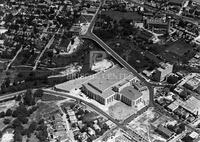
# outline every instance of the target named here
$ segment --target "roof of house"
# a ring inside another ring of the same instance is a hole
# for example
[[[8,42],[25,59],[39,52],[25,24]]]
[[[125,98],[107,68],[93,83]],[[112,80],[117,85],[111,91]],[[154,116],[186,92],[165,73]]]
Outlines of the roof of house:
[[[173,132],[172,132],[168,129],[161,125],[159,125],[158,130],[162,132],[163,134],[169,138],[170,137],[173,135]]]
[[[142,96],[142,94],[132,86],[128,86],[126,87],[120,91],[121,94],[127,98],[131,100],[136,100]]]

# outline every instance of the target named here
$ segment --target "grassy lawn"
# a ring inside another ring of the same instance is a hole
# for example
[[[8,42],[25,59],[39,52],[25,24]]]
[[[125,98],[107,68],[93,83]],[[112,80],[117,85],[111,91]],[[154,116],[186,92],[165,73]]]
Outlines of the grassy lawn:
[[[56,96],[44,93],[42,97],[42,101],[52,101],[63,100],[65,98],[58,96]]]
[[[165,51],[168,52],[170,52],[181,57],[185,55],[184,54],[192,49],[191,45],[187,43],[184,42],[186,41],[181,40],[177,40],[177,41],[169,45]]]

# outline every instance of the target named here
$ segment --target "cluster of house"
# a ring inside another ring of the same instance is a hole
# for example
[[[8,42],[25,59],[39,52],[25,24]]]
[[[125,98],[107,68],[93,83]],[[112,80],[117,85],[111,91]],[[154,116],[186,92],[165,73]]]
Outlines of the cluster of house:
[[[174,141],[179,139],[180,140],[183,142],[192,142],[196,140],[198,140],[199,136],[199,134],[197,132],[193,131],[188,131],[184,125],[185,124],[182,124],[174,120],[166,120],[166,121],[161,124],[162,123],[156,123],[158,122],[152,123],[152,127],[154,127],[156,132],[159,134],[168,141]],[[182,133],[185,131],[187,133]],[[178,138],[177,135],[178,135],[180,136]],[[180,135],[178,134],[182,134]]]
[[[141,105],[147,105],[145,101],[149,96],[144,95],[142,92],[148,90],[148,88],[143,84],[139,81],[137,77],[127,70],[118,66],[109,69],[96,75],[96,76],[83,84],[82,87],[83,92],[89,97],[106,106],[109,106],[114,100],[118,100],[126,104],[131,107],[140,108]]]
[[[73,24],[69,31],[77,35],[80,34],[81,30],[82,27],[80,27],[84,24],[85,25],[89,23],[93,16],[96,12],[100,4],[100,1],[98,0],[85,0],[83,5],[81,6],[81,10],[82,9],[80,13],[81,13],[81,15],[79,19],[78,18],[78,22]],[[79,6],[80,8],[80,3],[78,4],[77,4],[74,6],[78,8]],[[86,18],[89,17],[91,18]]]
[[[195,0],[191,2],[191,4],[186,7],[185,8],[182,14],[185,16],[190,17],[194,18],[192,17],[200,18],[200,5],[199,1],[195,1]]]
[[[196,53],[196,54],[193,58],[189,60],[189,65],[188,63],[189,66],[197,68],[200,67],[200,52]]]
[[[63,114],[62,113],[59,109],[54,109],[51,111],[47,112],[43,114],[43,117],[47,126],[48,138],[50,141],[51,142],[55,142],[57,141],[64,142],[68,140],[70,142],[70,139],[68,135],[67,134],[66,125],[66,121],[65,123],[62,117]]]
[[[195,92],[195,91],[197,92],[200,87],[200,79],[199,75],[197,75],[189,79],[181,85],[179,85],[172,91],[174,92],[169,92],[168,95],[166,95],[163,97],[162,93],[161,96],[156,99],[156,102],[165,107],[166,110],[179,119],[185,120],[189,123],[194,122],[199,115],[200,107],[200,101],[198,97]],[[178,96],[180,97],[177,97]]]
[[[48,42],[49,38],[46,33],[42,33],[45,32],[49,32],[56,31],[60,25],[61,24],[57,21],[53,20],[55,16],[58,16],[59,12],[62,11],[63,6],[60,5],[64,4],[64,0],[63,1],[55,2],[49,2],[41,0],[37,1],[28,2],[24,2],[16,0],[12,0],[14,1],[7,1],[4,6],[8,6],[12,9],[18,9],[16,13],[12,13],[12,10],[11,11],[7,11],[6,15],[8,16],[10,14],[9,18],[13,19],[12,20],[3,21],[3,25],[1,26],[6,26],[9,30],[5,33],[3,33],[5,38],[3,39],[1,53],[2,57],[7,58],[11,58],[16,54],[19,49],[23,47],[24,49],[25,50],[32,51],[36,50],[36,52],[41,50],[45,45]],[[4,19],[5,20],[9,17]]]
[[[83,114],[80,114],[77,112],[84,109],[80,107],[74,108],[73,109],[67,106],[68,107],[64,107],[64,109],[66,113],[72,131],[75,139],[76,140],[83,142],[87,142],[90,138],[92,140],[98,137],[98,136],[103,134],[102,128],[103,127],[99,125],[99,123],[107,125],[102,117],[97,116],[96,114],[94,115],[93,116],[93,112],[88,112],[92,114],[90,117],[89,116],[87,121],[83,120],[85,119],[80,119],[80,118],[85,116],[86,115],[85,111]],[[88,126],[88,123],[92,124]],[[102,134],[101,132],[102,130]]]

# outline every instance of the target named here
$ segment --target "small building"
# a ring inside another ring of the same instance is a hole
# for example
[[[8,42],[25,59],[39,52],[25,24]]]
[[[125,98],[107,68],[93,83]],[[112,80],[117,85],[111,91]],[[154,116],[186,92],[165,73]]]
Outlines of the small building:
[[[163,31],[162,33],[168,33],[169,32],[169,28],[170,26],[169,22],[167,22],[160,18],[155,18],[157,19],[153,18],[149,18],[151,19],[147,19],[145,25],[146,28],[156,33],[160,31],[160,32]]]
[[[200,85],[200,80],[195,77],[190,79],[184,84],[184,88],[185,87],[189,89],[194,90]]]
[[[174,133],[172,132],[167,128],[162,125],[158,125],[160,126],[157,128],[158,133],[163,136],[163,137],[168,139],[174,135]]]
[[[167,106],[167,110],[168,109],[173,112],[179,107],[179,102],[175,101],[174,102]]]
[[[193,131],[193,133],[192,131],[189,135],[192,139],[196,139],[200,136],[199,135],[198,133]]]
[[[95,14],[96,12],[96,8],[88,8],[87,11],[89,13]]]
[[[143,82],[137,81],[135,82],[132,83],[132,84],[136,90],[138,90],[140,92],[147,90],[147,86],[144,85]]]
[[[95,129],[94,131],[91,127],[88,127],[88,134],[92,136],[92,135],[96,135]]]
[[[174,92],[180,95],[184,90],[185,89],[181,86],[177,86],[174,90]]]

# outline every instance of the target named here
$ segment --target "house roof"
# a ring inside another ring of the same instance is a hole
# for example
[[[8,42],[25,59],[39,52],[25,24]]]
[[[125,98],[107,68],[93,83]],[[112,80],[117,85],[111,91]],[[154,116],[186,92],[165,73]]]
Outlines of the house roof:
[[[132,86],[128,86],[126,87],[120,91],[121,94],[127,98],[131,100],[136,100],[142,96],[142,94]]]
[[[168,129],[161,125],[159,125],[158,130],[162,132],[165,136],[169,138],[170,137],[173,135],[173,132],[172,132]]]

